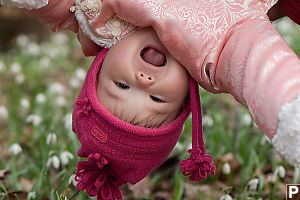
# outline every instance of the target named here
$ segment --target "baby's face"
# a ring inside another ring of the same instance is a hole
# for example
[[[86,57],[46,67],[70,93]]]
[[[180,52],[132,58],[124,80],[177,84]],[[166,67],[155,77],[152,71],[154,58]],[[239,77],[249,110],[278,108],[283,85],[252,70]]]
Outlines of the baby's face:
[[[152,28],[144,28],[138,30],[134,33],[120,41],[109,50],[102,65],[101,71],[98,78],[97,94],[99,102],[114,115],[119,118],[132,124],[145,127],[159,127],[169,123],[175,119],[184,105],[185,99],[188,93],[188,74],[184,67],[164,48],[158,37]]]

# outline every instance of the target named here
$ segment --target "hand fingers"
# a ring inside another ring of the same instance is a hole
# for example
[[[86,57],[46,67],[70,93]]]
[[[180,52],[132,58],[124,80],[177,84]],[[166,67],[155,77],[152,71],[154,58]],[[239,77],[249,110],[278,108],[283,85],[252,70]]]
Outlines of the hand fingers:
[[[91,26],[95,29],[105,25],[107,21],[114,17],[116,14],[112,6],[108,3],[107,4],[105,0],[101,8],[100,14],[95,17],[90,23]],[[103,0],[102,1],[103,3]]]

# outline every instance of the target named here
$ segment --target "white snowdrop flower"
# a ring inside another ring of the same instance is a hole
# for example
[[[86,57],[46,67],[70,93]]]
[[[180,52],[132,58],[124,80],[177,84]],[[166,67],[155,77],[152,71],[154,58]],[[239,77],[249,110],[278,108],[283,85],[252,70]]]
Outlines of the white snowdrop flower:
[[[293,37],[290,35],[283,35],[283,38],[289,46],[290,45],[293,43]]]
[[[85,69],[84,71],[82,68],[80,68],[76,70],[75,73],[76,78],[78,78],[80,80],[84,80],[86,75]]]
[[[10,70],[13,74],[19,74],[21,71],[21,65],[18,63],[16,62],[11,65]]]
[[[39,64],[41,67],[47,68],[50,64],[50,59],[48,57],[44,57],[40,59]]]
[[[27,195],[27,200],[35,200],[36,198],[36,192],[29,192]]]
[[[175,146],[175,149],[179,149],[177,150],[182,151],[184,149],[182,144],[179,142],[177,142]]]
[[[263,145],[267,143],[271,143],[270,139],[265,135],[264,135],[261,140],[260,144]]]
[[[252,116],[251,118],[250,114],[247,113],[243,115],[241,120],[241,124],[246,126],[250,126],[252,123]]]
[[[30,104],[29,100],[25,98],[22,98],[20,101],[20,105],[24,108],[26,109],[29,108]]]
[[[249,190],[254,191],[256,191],[259,183],[259,179],[255,178],[253,179],[248,182],[249,188]]]
[[[4,62],[0,61],[0,72],[1,72],[6,70],[6,64],[5,66]]]
[[[78,182],[75,180],[75,174],[74,174],[70,176],[68,180],[68,184],[71,185],[72,184],[75,188]]]
[[[191,149],[192,149],[192,143],[190,143],[187,148],[188,150]]]
[[[254,120],[253,122],[253,127],[258,129],[258,126],[255,122]]]
[[[20,73],[16,75],[15,78],[16,83],[20,84],[24,83],[25,78],[23,74],[21,73]]]
[[[82,84],[80,80],[76,78],[75,79],[74,77],[70,79],[69,84],[71,87],[75,88],[79,88]]]
[[[277,174],[278,174],[280,178],[284,178],[286,173],[286,171],[284,167],[280,165],[280,166],[277,167],[274,172],[274,175],[276,178]]]
[[[66,114],[64,117],[64,125],[66,129],[72,129],[72,113],[68,113],[70,114]]]
[[[40,104],[47,102],[46,101],[46,96],[42,93],[38,93],[36,96],[36,102]]]
[[[1,107],[0,105],[0,119],[2,119],[3,120],[8,118],[8,111],[6,107],[2,105]]]
[[[64,166],[68,165],[69,161],[69,160],[73,160],[74,158],[73,154],[67,151],[63,151],[60,155],[61,162],[63,166]]]
[[[22,148],[21,147],[18,143],[16,143],[12,144],[9,148],[9,153],[16,155],[20,154],[22,152]]]
[[[67,102],[65,98],[66,97],[60,96],[58,96],[55,101],[55,104],[59,107],[61,107],[66,106]]]
[[[46,144],[50,145],[51,144],[55,144],[57,140],[57,138],[56,134],[52,133],[48,134],[48,135],[46,139]]]
[[[227,175],[230,174],[231,170],[231,168],[228,162],[225,162],[222,168],[222,172]]]
[[[17,45],[21,47],[23,47],[27,46],[29,42],[29,38],[25,35],[19,35],[16,40]]]
[[[233,199],[230,195],[226,194],[224,195],[219,199],[222,200],[233,200]]]
[[[64,90],[64,86],[61,84],[57,82],[55,82],[51,84],[50,87],[50,92],[53,94],[63,94],[65,89]]]
[[[51,40],[56,44],[62,45],[66,44],[69,40],[68,36],[64,33],[56,33],[58,34],[53,34],[52,38]]]
[[[38,126],[41,122],[42,120],[40,116],[35,114],[31,114],[27,116],[26,121],[27,123],[31,123],[35,126]]]
[[[291,21],[285,18],[284,18],[277,23],[275,23],[275,27],[279,30],[280,33],[286,33],[291,32],[289,31],[293,29],[293,25],[292,25]]]
[[[60,162],[58,157],[54,155],[55,156],[50,157],[47,161],[46,165],[49,169],[52,165],[55,169],[58,169],[60,165]]]
[[[49,45],[46,49],[46,54],[51,58],[55,58],[59,55],[59,51],[56,49],[58,48],[52,45],[50,47]]]
[[[202,122],[203,120],[203,125],[208,127],[212,127],[213,125],[213,120],[210,116],[206,115],[204,117],[203,115]]]
[[[26,49],[26,50],[29,55],[36,56],[40,55],[41,49],[40,51],[40,46],[37,44],[33,42],[29,43]]]

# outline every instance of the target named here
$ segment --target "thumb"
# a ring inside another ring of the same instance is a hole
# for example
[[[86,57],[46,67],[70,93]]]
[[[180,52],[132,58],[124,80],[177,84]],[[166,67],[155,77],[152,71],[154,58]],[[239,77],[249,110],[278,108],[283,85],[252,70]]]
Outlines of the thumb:
[[[103,2],[100,12],[92,21],[91,19],[90,25],[94,30],[100,27],[105,25],[106,24],[108,20],[112,19],[116,14],[112,6],[108,3]]]

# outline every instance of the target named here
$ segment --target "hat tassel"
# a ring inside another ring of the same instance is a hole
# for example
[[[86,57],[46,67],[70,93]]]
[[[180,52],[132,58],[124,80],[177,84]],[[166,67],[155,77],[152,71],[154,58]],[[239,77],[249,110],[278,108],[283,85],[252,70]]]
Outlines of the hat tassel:
[[[194,181],[200,181],[210,175],[215,175],[216,166],[213,162],[213,158],[211,155],[207,155],[203,139],[202,120],[201,106],[198,86],[194,79],[190,76],[190,96],[192,111],[192,149],[187,150],[190,154],[190,158],[180,161],[180,169],[184,176],[189,176],[189,180]]]
[[[89,155],[89,156],[87,161],[79,161],[77,164],[77,169],[76,173],[75,180],[78,181],[76,188],[80,191],[85,190],[89,196],[93,197],[97,196],[97,200],[111,200],[122,199],[122,194],[119,188],[124,182],[120,180],[116,174],[112,170],[109,166],[108,160],[98,153],[93,153]]]
[[[216,168],[211,155],[206,155],[204,150],[204,154],[201,155],[201,151],[199,149],[197,150],[190,149],[187,151],[191,154],[189,158],[180,162],[180,169],[184,176],[189,176],[189,180],[198,182],[206,178],[210,175],[215,175],[215,170]]]

